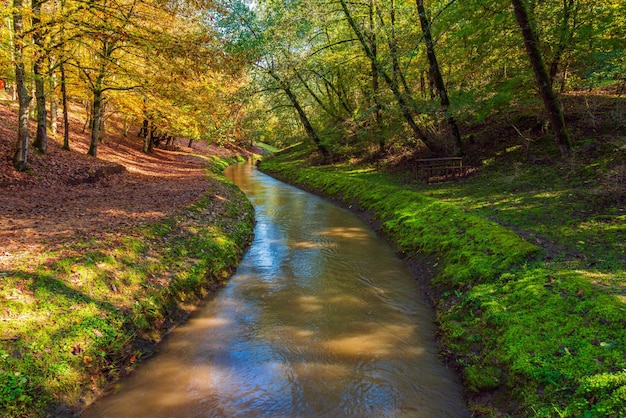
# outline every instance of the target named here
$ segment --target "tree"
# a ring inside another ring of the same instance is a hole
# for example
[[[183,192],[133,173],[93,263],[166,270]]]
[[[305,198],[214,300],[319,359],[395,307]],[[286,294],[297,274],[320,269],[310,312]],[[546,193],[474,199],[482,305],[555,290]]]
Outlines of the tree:
[[[567,157],[571,151],[571,144],[568,132],[566,128],[563,113],[559,102],[555,94],[539,48],[539,40],[535,30],[532,26],[527,8],[523,0],[512,0],[516,19],[521,29],[525,47],[533,70],[538,88],[552,127],[555,133],[555,140],[563,157]]]
[[[289,83],[281,78],[272,68],[268,68],[267,71],[270,76],[277,82],[286,95],[296,111],[301,122],[307,134],[315,144],[322,155],[326,160],[330,155],[328,149],[324,146],[317,132],[312,125],[307,115],[293,91]]]
[[[397,83],[381,66],[379,61],[367,41],[363,32],[354,19],[349,9],[345,0],[339,0],[346,19],[352,29],[357,37],[366,55],[371,61],[392,91],[401,109],[402,114],[418,140],[420,140],[429,148],[433,147],[432,143],[417,124],[412,114],[409,102],[402,93]]]
[[[440,98],[440,102],[453,135],[455,143],[454,153],[458,154],[462,152],[461,135],[457,124],[453,115],[449,112],[450,102],[445,84],[442,77],[440,67],[436,55],[430,26],[431,24],[426,14],[423,0],[416,0],[418,13],[426,47],[428,60],[430,65],[430,69],[437,92]]]
[[[33,66],[33,73],[35,85],[36,110],[37,118],[37,126],[36,137],[32,145],[42,153],[45,153],[47,149],[47,117],[44,72],[44,62],[46,57],[43,42],[43,31],[41,16],[41,9],[43,2],[42,0],[32,0],[32,17],[34,53]]]
[[[92,94],[91,121],[90,120],[91,138],[88,154],[93,156],[97,155],[97,147],[100,140],[103,127],[106,98],[105,93],[109,90],[129,90],[134,87],[124,83],[123,77],[128,70],[120,65],[121,59],[120,55],[124,54],[129,38],[129,30],[134,14],[137,1],[121,2],[113,4],[109,4],[108,0],[102,0],[101,4],[92,4],[91,14],[96,18],[89,22],[82,22],[86,34],[92,39],[83,39],[83,45],[88,46],[88,51],[92,53],[93,61],[85,65],[79,65],[78,68],[88,82],[88,86]]]
[[[369,42],[370,49],[374,58],[371,62],[372,98],[374,110],[375,128],[375,135],[378,139],[379,151],[382,155],[385,149],[385,140],[383,137],[381,128],[382,122],[382,106],[380,100],[380,90],[379,73],[380,71],[376,63],[378,59],[378,50],[376,28],[378,10],[377,5],[375,0],[370,0],[368,6],[368,18],[369,32],[367,37]]]
[[[17,149],[13,160],[15,168],[19,171],[23,171],[27,169],[29,139],[28,126],[29,110],[31,98],[26,85],[26,75],[24,57],[26,40],[24,39],[23,10],[22,0],[13,0],[13,18],[14,40],[15,77],[16,87],[19,102],[18,119],[18,128]]]
[[[549,68],[549,74],[550,80],[554,89],[554,81],[560,69],[563,57],[563,56],[572,43],[573,39],[573,29],[571,24],[572,16],[575,12],[576,0],[563,0],[562,15],[561,22],[557,26],[558,33],[557,38],[558,40],[553,53]]]
[[[286,28],[293,28],[296,32],[304,28],[300,25],[304,20],[291,13],[302,3],[294,2],[282,8],[261,9],[256,14],[243,3],[233,2],[229,7],[230,13],[219,21],[223,29],[230,32],[229,43],[232,51],[245,56],[254,70],[265,76],[266,91],[281,91],[289,102],[289,106],[293,108],[302,127],[325,160],[329,157],[330,153],[320,137],[296,92],[294,85],[299,79],[307,91],[308,87],[295,63],[301,56],[301,52],[308,47],[300,43],[301,36],[284,35]],[[245,32],[241,32],[241,27],[245,28]],[[263,17],[260,13],[266,13]]]

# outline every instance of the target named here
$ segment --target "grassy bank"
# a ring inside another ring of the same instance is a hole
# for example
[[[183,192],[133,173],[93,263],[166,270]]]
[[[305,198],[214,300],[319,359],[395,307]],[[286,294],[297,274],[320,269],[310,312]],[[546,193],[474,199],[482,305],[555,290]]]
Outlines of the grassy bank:
[[[411,182],[403,175],[385,173],[371,166],[338,165],[314,166],[308,161],[309,150],[299,145],[262,163],[263,170],[290,182],[340,200],[354,209],[374,214],[381,231],[408,259],[422,253],[435,260],[436,272],[426,286],[436,311],[443,354],[457,366],[465,384],[469,404],[476,416],[626,416],[626,410],[626,304],[626,262],[625,258],[626,215],[622,205],[605,202],[615,196],[589,183],[598,167],[531,165],[486,162],[477,174],[461,182],[427,185]]]
[[[0,271],[0,294],[6,313],[0,325],[0,416],[68,416],[80,410],[108,384],[131,369],[144,358],[150,355],[156,342],[174,325],[184,319],[200,300],[207,297],[230,276],[250,241],[253,229],[253,209],[241,191],[220,174],[229,161],[214,157],[207,172],[212,184],[200,201],[155,224],[129,228],[122,233],[112,233],[96,241],[88,238],[36,254],[25,254],[8,270]]]

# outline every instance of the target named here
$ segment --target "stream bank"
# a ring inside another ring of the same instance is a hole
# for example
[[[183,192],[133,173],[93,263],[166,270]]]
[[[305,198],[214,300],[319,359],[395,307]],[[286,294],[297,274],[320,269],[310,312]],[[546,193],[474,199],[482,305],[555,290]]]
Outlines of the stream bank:
[[[0,323],[0,415],[8,417],[75,416],[120,377],[130,372],[143,360],[150,357],[161,338],[182,321],[228,279],[238,264],[252,238],[254,214],[251,204],[240,190],[223,176],[222,170],[237,159],[209,155],[200,157],[207,161],[207,186],[199,201],[155,222],[104,231],[96,237],[88,236],[29,254],[24,254],[14,263],[1,269],[3,304],[8,317]]]
[[[353,214],[311,194],[262,174],[248,163],[229,166],[226,175],[244,191],[254,206],[256,221],[254,239],[229,282],[184,324],[173,330],[159,347],[159,352],[129,377],[120,380],[113,392],[95,402],[81,417],[173,418],[242,416],[249,417],[312,417],[367,416],[469,417],[458,382],[437,357],[432,314],[407,269],[390,246]]]
[[[286,182],[330,198],[359,213],[396,247],[398,252],[414,266],[418,266],[417,279],[431,300],[437,320],[441,355],[458,370],[463,380],[469,405],[474,416],[620,416],[626,413],[626,405],[621,394],[626,389],[623,350],[623,292],[618,284],[625,273],[615,264],[603,266],[588,262],[586,258],[570,259],[529,242],[510,229],[486,218],[480,211],[466,209],[452,202],[466,202],[458,198],[463,188],[482,193],[487,198],[510,202],[514,193],[495,196],[489,184],[499,184],[498,173],[493,172],[450,187],[454,194],[444,197],[439,189],[425,189],[379,171],[375,167],[346,164],[316,165],[309,160],[310,150],[303,146],[297,146],[261,162],[261,170]],[[461,196],[475,198],[465,206],[490,207],[468,192]],[[527,232],[523,235],[540,244],[540,238]],[[501,176],[510,182],[511,176],[504,170]],[[543,176],[544,167],[540,167],[534,175]],[[614,228],[610,233],[618,237],[620,228]],[[533,195],[542,196],[548,193],[533,190]],[[497,201],[492,206],[499,208],[503,204]],[[544,184],[532,183],[539,189]],[[424,255],[428,263],[422,264]]]

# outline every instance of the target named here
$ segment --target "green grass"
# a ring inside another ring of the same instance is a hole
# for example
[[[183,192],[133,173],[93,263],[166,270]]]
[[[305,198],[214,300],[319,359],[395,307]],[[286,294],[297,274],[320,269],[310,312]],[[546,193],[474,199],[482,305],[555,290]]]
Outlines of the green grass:
[[[183,318],[192,305],[218,287],[233,271],[251,238],[253,223],[253,209],[241,191],[220,175],[207,174],[213,178],[214,187],[196,204],[167,219],[151,225],[129,229],[123,235],[109,234],[103,240],[74,243],[57,251],[25,256],[9,270],[0,271],[0,298],[2,305],[0,332],[0,415],[9,417],[26,416],[44,416],[49,413],[62,415],[80,408],[83,400],[92,397],[104,386],[133,367],[144,357],[150,355],[154,344],[169,327]],[[217,160],[212,172],[220,172],[227,162]]]
[[[263,162],[262,169],[288,181],[344,201],[347,205],[374,212],[381,223],[381,231],[404,255],[427,254],[437,258],[439,271],[430,284],[439,325],[442,348],[452,354],[461,371],[473,413],[484,416],[600,417],[626,415],[626,262],[625,256],[626,216],[623,206],[606,204],[607,195],[593,178],[595,171],[582,164],[563,167],[514,164],[492,165],[466,181],[427,185],[411,182],[399,175],[386,173],[369,166],[357,167],[353,165],[308,166],[308,149],[299,147]]]
[[[269,153],[273,153],[277,151],[278,150],[276,147],[260,142],[258,142],[254,144],[261,148],[266,152]]]

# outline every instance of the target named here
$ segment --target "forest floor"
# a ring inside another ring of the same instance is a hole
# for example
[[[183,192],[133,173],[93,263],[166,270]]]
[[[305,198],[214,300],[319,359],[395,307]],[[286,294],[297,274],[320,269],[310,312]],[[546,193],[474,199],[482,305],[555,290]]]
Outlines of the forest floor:
[[[16,108],[0,102],[0,244],[0,268],[10,265],[13,258],[25,253],[35,253],[45,247],[49,249],[74,240],[123,229],[133,225],[152,222],[169,216],[180,208],[195,203],[207,188],[210,181],[205,174],[206,160],[197,154],[230,157],[244,150],[231,150],[197,141],[189,149],[187,141],[178,141],[175,150],[154,149],[154,154],[147,155],[141,151],[141,139],[136,137],[134,132],[127,137],[122,136],[119,127],[107,129],[106,142],[99,144],[97,158],[86,155],[89,144],[89,131],[83,131],[84,120],[79,119],[77,111],[72,113],[70,151],[62,150],[62,133],[50,135],[46,155],[37,154],[31,147],[28,159],[28,171],[18,172],[13,169],[12,160],[15,148],[17,119]]]
[[[0,94],[0,417],[75,416],[114,381],[152,353],[156,342],[210,294],[233,272],[252,236],[253,210],[245,195],[220,174],[227,164],[252,153],[233,145],[222,147],[199,142],[180,141],[168,150],[156,148],[150,156],[141,152],[142,141],[134,133],[124,136],[122,126],[109,123],[104,142],[99,144],[97,158],[86,155],[90,138],[83,128],[85,117],[79,106],[72,106],[70,126],[70,151],[62,150],[59,135],[50,135],[45,156],[30,150],[26,172],[16,172],[11,162],[15,150],[17,118],[16,105]]]

